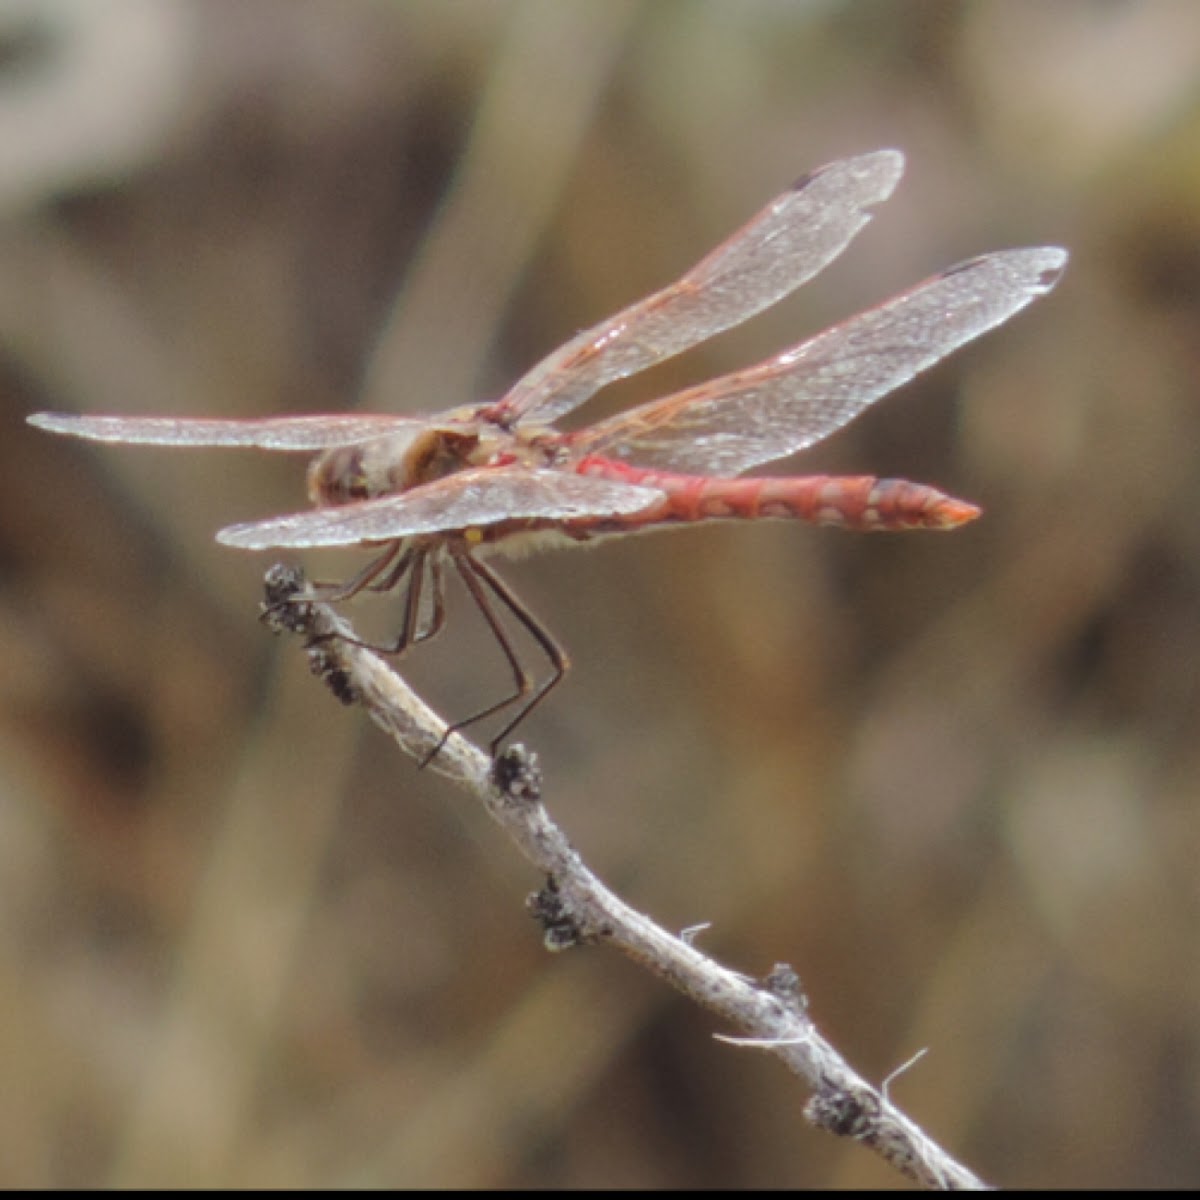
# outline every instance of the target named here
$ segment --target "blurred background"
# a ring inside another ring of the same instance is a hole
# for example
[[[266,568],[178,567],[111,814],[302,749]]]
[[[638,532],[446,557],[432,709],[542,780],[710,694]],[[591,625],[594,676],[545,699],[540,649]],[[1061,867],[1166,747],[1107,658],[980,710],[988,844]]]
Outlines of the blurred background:
[[[867,1152],[806,1127],[801,1086],[772,1058],[712,1041],[722,1026],[616,955],[592,949],[549,958],[522,903],[541,882],[469,798],[401,756],[359,709],[342,709],[256,620],[267,557],[218,547],[219,526],[305,507],[300,458],[94,446],[27,428],[32,410],[243,416],[365,408],[417,413],[494,397],[565,337],[678,275],[800,174],[831,159],[890,145],[907,152],[907,178],[850,250],[816,282],[743,328],[599,397],[574,424],[759,359],[964,257],[1005,246],[1063,244],[1073,261],[1057,291],[783,470],[891,474],[933,483],[983,505],[984,519],[950,536],[855,535],[792,525],[708,527],[514,564],[506,575],[574,654],[572,677],[520,732],[541,755],[551,810],[602,877],[670,929],[711,921],[701,946],[753,975],[793,963],[821,1028],[876,1082],[925,1046],[929,1055],[892,1085],[893,1098],[956,1156],[993,1183],[1022,1187],[1194,1186],[1200,1177],[1200,525],[1200,7],[1191,1],[645,0],[1,0],[0,5],[0,648],[0,1186],[888,1186],[900,1183]],[[404,664],[406,674],[447,717],[473,712],[505,683],[503,663],[472,613],[457,603],[444,639]],[[304,556],[317,577],[350,574],[361,554]]]

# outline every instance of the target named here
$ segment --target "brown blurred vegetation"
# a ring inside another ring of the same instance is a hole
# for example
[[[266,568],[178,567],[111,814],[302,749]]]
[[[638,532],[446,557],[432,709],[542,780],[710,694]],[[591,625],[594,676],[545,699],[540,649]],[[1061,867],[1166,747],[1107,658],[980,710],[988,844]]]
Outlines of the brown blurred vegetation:
[[[792,466],[925,479],[982,503],[986,518],[953,536],[869,537],[780,525],[692,531],[514,565],[507,573],[574,653],[575,674],[521,733],[541,753],[553,810],[600,874],[669,928],[712,921],[704,946],[748,973],[792,962],[823,1028],[875,1080],[929,1046],[892,1095],[946,1147],[993,1182],[1014,1186],[1194,1186],[1200,1177],[1200,533],[1200,7],[1189,0],[920,2],[439,0],[8,0],[0,5],[0,455],[0,641],[0,1185],[851,1186],[895,1183],[867,1153],[804,1127],[799,1086],[773,1060],[713,1043],[714,1022],[614,955],[595,950],[548,958],[521,906],[538,881],[466,798],[399,756],[359,711],[339,709],[254,619],[267,560],[220,549],[211,536],[222,524],[302,507],[302,465],[246,453],[130,450],[56,440],[22,424],[34,409],[245,415],[367,406],[421,412],[494,395],[565,336],[672,278],[798,174],[834,157],[894,144],[909,154],[907,180],[843,259],[799,295],[742,329],[598,400],[584,418],[761,357],[966,255],[1010,245],[1066,244],[1072,267],[1056,292]],[[445,714],[467,713],[503,678],[494,648],[461,608],[444,642],[413,661],[410,676]],[[332,555],[306,564],[328,576],[357,561]]]

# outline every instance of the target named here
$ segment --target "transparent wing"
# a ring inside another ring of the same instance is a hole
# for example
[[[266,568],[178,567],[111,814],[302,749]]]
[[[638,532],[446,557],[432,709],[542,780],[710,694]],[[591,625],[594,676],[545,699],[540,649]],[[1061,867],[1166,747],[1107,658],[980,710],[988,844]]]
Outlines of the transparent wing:
[[[658,491],[603,479],[550,471],[506,467],[463,471],[405,493],[228,527],[217,534],[218,542],[255,551],[268,548],[332,546],[456,531],[523,519],[559,521],[585,517],[614,517],[643,510],[662,499]]]
[[[1067,261],[1067,252],[1055,247],[996,252],[964,262],[875,308],[854,317],[762,363],[637,408],[568,436],[573,449],[689,473],[732,475],[812,445],[846,424],[864,409],[968,341],[1008,319],[1058,282]]]
[[[829,164],[800,180],[675,283],[576,336],[536,365],[489,411],[507,423],[526,416],[548,423],[579,405],[603,387],[675,355],[747,319],[782,299],[830,263],[870,219],[869,208],[889,197],[902,175],[904,160],[900,151],[884,150]]]
[[[424,424],[419,420],[381,414],[331,414],[243,419],[219,419],[83,415],[77,414],[37,413],[26,418],[30,424],[49,431],[104,442],[202,447],[250,447],[278,451],[310,451],[360,442]]]

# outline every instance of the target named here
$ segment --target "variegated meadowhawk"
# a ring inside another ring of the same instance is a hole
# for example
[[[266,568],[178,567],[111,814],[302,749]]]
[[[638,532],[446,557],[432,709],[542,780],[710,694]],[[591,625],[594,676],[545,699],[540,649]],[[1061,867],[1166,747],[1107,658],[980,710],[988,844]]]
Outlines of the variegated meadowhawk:
[[[564,676],[570,663],[564,650],[486,562],[484,557],[710,520],[788,518],[861,530],[949,529],[977,517],[979,509],[928,486],[901,480],[826,476],[738,478],[745,470],[811,446],[962,344],[1003,322],[1054,286],[1065,267],[1067,252],[1053,247],[999,251],[966,261],[757,365],[720,377],[570,433],[552,424],[609,384],[684,351],[781,300],[833,260],[870,218],[870,208],[888,198],[902,175],[903,155],[886,149],[833,163],[802,178],[678,281],[576,336],[535,366],[499,400],[424,417],[351,414],[232,419],[36,414],[28,419],[42,429],[101,441],[181,446],[243,446],[283,452],[320,452],[308,469],[310,511],[232,526],[216,534],[223,544],[255,550],[353,545],[373,546],[378,553],[356,577],[321,594],[338,602],[365,590],[404,589],[402,624],[393,653],[436,635],[444,625],[443,566],[451,563],[498,640],[514,677],[514,692],[446,731],[510,710],[492,753]],[[546,653],[551,671],[539,684],[523,664],[501,618],[506,609]]]

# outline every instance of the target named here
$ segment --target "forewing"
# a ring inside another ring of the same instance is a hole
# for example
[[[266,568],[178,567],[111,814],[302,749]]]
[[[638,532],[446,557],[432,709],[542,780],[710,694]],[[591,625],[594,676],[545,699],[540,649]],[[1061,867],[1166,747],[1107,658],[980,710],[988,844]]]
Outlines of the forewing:
[[[662,499],[658,491],[608,480],[553,471],[510,468],[465,470],[430,484],[396,495],[228,527],[217,534],[218,542],[256,551],[269,548],[333,546],[482,528],[515,519],[569,520],[573,518],[618,516],[643,510]]]
[[[332,414],[241,419],[182,418],[38,413],[27,417],[28,423],[49,431],[103,442],[201,447],[252,447],[276,451],[312,451],[360,442],[423,424],[417,420],[382,414]]]
[[[1055,247],[996,252],[963,263],[881,305],[854,317],[765,362],[640,407],[570,436],[576,450],[688,473],[732,475],[812,445],[846,424],[864,409],[968,341],[1003,322],[1054,286],[1068,261],[1066,252]]]
[[[831,262],[870,219],[869,208],[890,196],[903,171],[903,156],[896,150],[884,150],[829,164],[800,180],[675,283],[576,336],[536,365],[493,407],[496,414],[510,421],[522,416],[549,422],[578,406],[603,387],[675,355],[747,319],[782,299]]]

